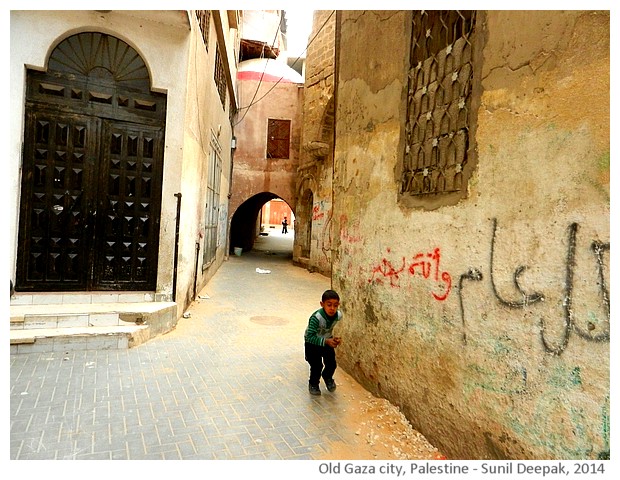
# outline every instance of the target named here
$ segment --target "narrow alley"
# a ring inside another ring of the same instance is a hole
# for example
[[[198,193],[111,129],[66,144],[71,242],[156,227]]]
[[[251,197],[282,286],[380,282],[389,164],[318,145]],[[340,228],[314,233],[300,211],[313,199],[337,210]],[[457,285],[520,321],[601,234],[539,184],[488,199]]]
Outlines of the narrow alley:
[[[253,251],[230,257],[190,307],[174,331],[130,349],[11,354],[11,459],[91,459],[316,460],[358,459],[380,460],[437,459],[443,456],[415,431],[395,407],[371,395],[341,369],[336,370],[337,391],[314,397],[307,392],[308,367],[303,357],[303,333],[309,315],[319,306],[321,292],[330,287],[329,278],[293,265],[291,259],[292,233],[270,232],[269,236],[260,236]],[[346,312],[346,297],[341,304]]]
[[[315,4],[263,10],[26,9],[16,2],[7,12],[9,28],[6,180],[7,273],[10,278],[10,431],[6,459],[130,459],[271,460],[280,465],[314,462],[329,466],[316,475],[331,477],[331,460],[419,460],[441,470],[460,460],[607,462],[611,457],[613,387],[611,220],[611,164],[610,137],[611,8],[528,10],[318,10]],[[310,396],[303,336],[310,316],[328,287],[339,292],[344,320],[337,325],[337,391]],[[23,471],[31,462],[12,462]]]

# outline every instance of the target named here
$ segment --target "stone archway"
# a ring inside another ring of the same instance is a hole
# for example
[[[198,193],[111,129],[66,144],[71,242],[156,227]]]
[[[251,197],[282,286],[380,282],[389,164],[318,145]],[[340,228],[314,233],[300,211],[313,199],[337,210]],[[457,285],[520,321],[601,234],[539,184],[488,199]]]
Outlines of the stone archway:
[[[233,253],[235,248],[240,248],[244,251],[250,251],[254,244],[256,238],[259,233],[259,213],[263,205],[271,200],[279,197],[273,193],[267,192],[262,192],[251,197],[245,201],[236,209],[231,218],[230,235],[230,253]]]

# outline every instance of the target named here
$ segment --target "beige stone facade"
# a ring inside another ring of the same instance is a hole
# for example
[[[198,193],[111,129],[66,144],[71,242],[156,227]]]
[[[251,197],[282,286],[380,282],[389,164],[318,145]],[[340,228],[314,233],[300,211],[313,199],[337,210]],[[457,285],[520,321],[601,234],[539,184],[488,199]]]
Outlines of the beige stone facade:
[[[299,170],[296,189],[297,199],[296,215],[297,219],[293,259],[297,263],[327,275],[331,275],[332,253],[331,231],[332,219],[332,181],[334,118],[334,32],[336,17],[335,11],[316,11],[314,17],[310,43],[307,50],[307,57],[310,61],[306,66],[306,73],[304,89],[303,120]]]
[[[609,459],[610,391],[610,14],[604,11],[478,11],[471,17],[458,19],[457,35],[442,46],[436,19],[405,11],[341,11],[335,15],[335,82],[318,52],[313,75],[313,49],[308,52],[299,200],[312,191],[312,214],[322,214],[309,224],[307,209],[297,208],[298,223],[312,225],[309,248],[297,239],[297,255],[323,272],[331,268],[334,287],[341,295],[345,318],[339,332],[345,340],[339,350],[340,365],[370,390],[400,406],[412,424],[449,457],[465,459]],[[317,128],[335,98],[335,143],[332,150]],[[326,149],[311,161],[310,147]],[[411,52],[411,38],[419,42],[419,51]],[[427,21],[431,39],[421,34]],[[410,65],[425,47],[426,56]]]

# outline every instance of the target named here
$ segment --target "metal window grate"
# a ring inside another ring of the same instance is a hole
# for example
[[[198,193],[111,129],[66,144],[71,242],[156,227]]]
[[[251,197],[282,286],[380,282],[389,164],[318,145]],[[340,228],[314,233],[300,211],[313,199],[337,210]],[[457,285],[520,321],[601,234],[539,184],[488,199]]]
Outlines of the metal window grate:
[[[420,11],[413,13],[413,19],[407,101],[407,116],[405,130],[406,139],[403,170],[401,181],[401,193],[414,196],[422,196],[460,192],[466,188],[467,179],[463,174],[468,162],[473,73],[473,62],[472,57],[475,17],[475,11]]]
[[[196,10],[196,17],[201,31],[204,44],[206,50],[208,51],[209,34],[210,22],[210,18],[211,12],[208,10]]]
[[[223,61],[220,52],[219,45],[216,49],[216,53],[214,74],[214,78],[221,101],[223,109],[225,108],[226,96],[226,78]]]

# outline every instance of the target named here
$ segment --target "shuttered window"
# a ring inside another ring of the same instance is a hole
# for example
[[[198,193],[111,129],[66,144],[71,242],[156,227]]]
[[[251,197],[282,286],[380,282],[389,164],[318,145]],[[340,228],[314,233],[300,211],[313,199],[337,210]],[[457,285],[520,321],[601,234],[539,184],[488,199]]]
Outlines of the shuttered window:
[[[289,159],[290,143],[290,128],[291,122],[290,120],[268,119],[267,150],[267,158]]]
[[[215,260],[218,246],[217,242],[218,222],[219,218],[220,198],[221,172],[222,168],[221,149],[217,141],[212,141],[211,148],[211,153],[209,163],[209,174],[207,184],[207,199],[205,207],[204,225],[204,233],[203,268],[207,267]]]

